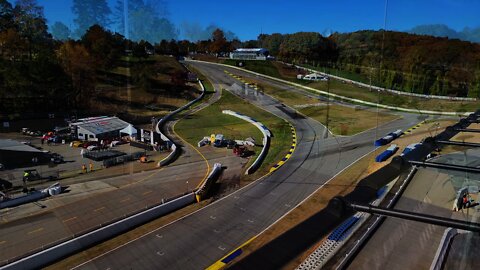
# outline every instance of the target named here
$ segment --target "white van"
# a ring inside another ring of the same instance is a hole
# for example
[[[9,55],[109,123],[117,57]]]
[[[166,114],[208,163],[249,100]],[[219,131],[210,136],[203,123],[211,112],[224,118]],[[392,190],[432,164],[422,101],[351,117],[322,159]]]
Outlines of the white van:
[[[217,147],[222,147],[224,142],[224,138],[223,134],[217,134],[215,137],[214,146]]]
[[[328,78],[319,74],[313,73],[314,74],[310,74],[303,77],[304,80],[317,81],[324,81],[328,80]]]

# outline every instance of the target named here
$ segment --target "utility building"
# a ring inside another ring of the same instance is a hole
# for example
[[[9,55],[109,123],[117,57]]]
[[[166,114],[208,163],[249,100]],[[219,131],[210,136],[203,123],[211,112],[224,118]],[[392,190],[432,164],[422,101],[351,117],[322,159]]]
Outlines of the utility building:
[[[112,117],[103,116],[99,117],[96,117],[80,119],[77,122],[69,124],[72,130],[72,134],[79,140],[94,141],[99,141],[105,139],[118,138],[125,135],[132,136],[136,136],[136,129],[130,124],[122,120],[117,117]]]
[[[262,48],[240,48],[230,53],[230,57],[231,59],[240,60],[267,60],[269,53],[270,52],[266,49]]]
[[[0,162],[6,169],[28,166],[41,164],[49,161],[50,157],[48,153],[39,150],[29,145],[12,140],[8,139],[0,139]]]

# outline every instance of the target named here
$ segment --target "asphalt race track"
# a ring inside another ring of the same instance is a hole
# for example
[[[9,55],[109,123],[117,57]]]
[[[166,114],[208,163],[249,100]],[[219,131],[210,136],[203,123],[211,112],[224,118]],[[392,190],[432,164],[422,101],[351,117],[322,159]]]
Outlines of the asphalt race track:
[[[374,149],[373,144],[374,139],[394,130],[408,128],[421,121],[417,115],[402,114],[402,118],[375,129],[364,132],[352,137],[332,137],[324,138],[325,130],[324,126],[314,120],[297,115],[294,111],[268,96],[259,94],[251,94],[239,90],[237,94],[268,111],[289,121],[295,126],[297,133],[297,149],[288,162],[274,173],[261,179],[238,191],[188,216],[94,259],[77,267],[83,269],[204,269],[244,242],[259,233],[277,220],[346,167]],[[211,64],[190,62],[210,79],[217,90],[239,82],[225,74],[224,70],[244,76],[243,72]],[[267,79],[261,79],[268,83],[286,89],[293,88]]]

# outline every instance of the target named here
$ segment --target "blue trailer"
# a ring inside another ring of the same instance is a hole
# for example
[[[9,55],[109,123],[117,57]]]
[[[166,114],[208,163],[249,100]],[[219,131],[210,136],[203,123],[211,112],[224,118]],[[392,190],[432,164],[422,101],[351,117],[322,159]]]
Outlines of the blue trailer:
[[[376,162],[382,162],[386,160],[390,157],[398,150],[398,146],[396,144],[392,144],[389,148],[377,156],[375,159]]]
[[[375,146],[380,146],[385,145],[389,143],[399,137],[403,134],[402,130],[397,130],[393,132],[392,132],[381,138],[375,141]]]

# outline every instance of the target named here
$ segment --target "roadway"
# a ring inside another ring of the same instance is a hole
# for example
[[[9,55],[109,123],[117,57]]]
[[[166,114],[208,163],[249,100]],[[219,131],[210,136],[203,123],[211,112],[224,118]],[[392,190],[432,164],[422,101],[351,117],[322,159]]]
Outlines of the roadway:
[[[76,267],[83,269],[198,269],[207,267],[236,247],[262,231],[276,221],[345,168],[374,149],[373,142],[375,138],[399,128],[406,129],[420,121],[416,115],[403,114],[402,118],[391,122],[372,130],[367,131],[351,137],[332,137],[324,138],[325,127],[317,121],[297,115],[294,111],[269,96],[242,91],[235,91],[241,97],[266,110],[289,121],[295,126],[297,133],[297,149],[288,162],[274,173],[266,176],[194,213],[106,253]],[[212,81],[215,87],[226,87],[239,82],[224,73],[225,68],[236,75],[243,72],[211,64],[190,62]],[[292,88],[261,77],[256,77],[266,83],[286,89]]]

